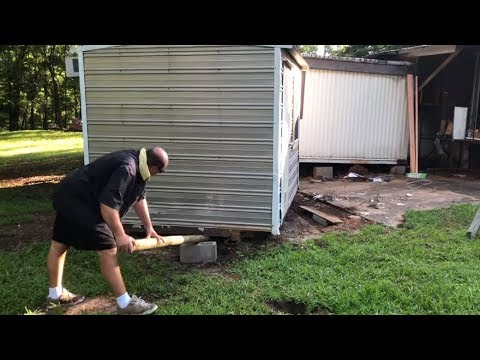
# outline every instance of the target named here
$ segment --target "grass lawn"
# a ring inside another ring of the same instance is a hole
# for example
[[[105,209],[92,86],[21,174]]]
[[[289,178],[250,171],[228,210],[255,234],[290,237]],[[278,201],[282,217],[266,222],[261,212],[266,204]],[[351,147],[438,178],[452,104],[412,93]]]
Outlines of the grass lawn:
[[[52,184],[39,182],[46,181],[54,175],[62,175],[83,164],[83,139],[81,133],[54,131],[18,131],[16,132],[0,132],[0,225],[25,223],[32,219],[32,214],[51,210],[51,197],[53,189]],[[16,179],[34,176],[42,178],[36,184],[26,186]]]
[[[343,233],[330,233],[317,240],[298,245],[287,244],[253,252],[224,271],[221,276],[200,270],[194,267],[170,261],[158,254],[121,255],[122,270],[130,292],[162,303],[156,314],[267,314],[288,313],[272,304],[298,304],[304,313],[326,314],[480,314],[480,240],[467,240],[465,232],[478,207],[471,205],[456,205],[445,209],[408,213],[404,228],[393,230],[376,225],[366,226],[359,234]],[[0,314],[20,314],[37,309],[43,304],[47,281],[45,259],[48,249],[48,243],[40,243],[16,252],[0,253]],[[95,253],[74,251],[66,259],[65,286],[90,297],[107,295],[109,291],[98,270],[98,259]]]
[[[120,256],[122,270],[129,292],[159,303],[157,314],[277,314],[286,313],[327,314],[480,314],[480,240],[467,240],[465,233],[478,207],[473,205],[457,205],[444,209],[407,213],[404,227],[395,230],[377,225],[366,226],[358,233],[328,233],[317,239],[299,245],[270,243],[266,248],[249,252],[228,266],[212,265],[203,269],[195,266],[181,264],[162,254],[164,250]],[[68,172],[83,163],[81,134],[75,133],[34,131],[30,132],[0,133],[0,241],[4,230],[30,220],[34,213],[52,211],[50,199],[54,185],[40,182],[32,186],[15,177],[37,176],[44,179]],[[50,239],[45,235],[38,235],[38,242],[14,251],[0,251],[0,314],[21,314],[33,312],[45,305],[48,284],[46,262]],[[81,292],[89,298],[111,296],[108,288],[100,273],[96,252],[73,251],[67,257],[64,286],[75,292]]]
[[[63,174],[83,164],[83,142],[82,133],[74,132],[34,130],[32,131],[0,132],[0,180],[22,176]]]

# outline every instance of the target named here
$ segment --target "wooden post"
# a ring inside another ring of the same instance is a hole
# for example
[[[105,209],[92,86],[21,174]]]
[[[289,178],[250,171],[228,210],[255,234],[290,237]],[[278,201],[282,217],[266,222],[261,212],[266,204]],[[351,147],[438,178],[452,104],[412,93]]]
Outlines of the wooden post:
[[[407,74],[407,102],[408,114],[409,132],[410,166],[410,173],[417,173],[416,167],[415,160],[416,155],[415,148],[415,131],[414,108],[414,85],[413,74]]]
[[[415,76],[415,172],[418,173],[419,169],[419,146],[420,130],[419,125],[418,110],[419,106],[418,102],[419,98],[418,93],[419,93],[418,84],[418,76]]]

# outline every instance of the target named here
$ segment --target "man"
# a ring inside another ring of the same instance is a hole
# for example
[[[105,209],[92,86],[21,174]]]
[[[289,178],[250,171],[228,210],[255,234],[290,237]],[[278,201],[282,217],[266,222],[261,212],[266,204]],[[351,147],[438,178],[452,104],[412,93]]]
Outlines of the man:
[[[99,254],[101,272],[117,300],[119,314],[149,314],[157,310],[157,305],[148,303],[134,295],[130,296],[126,290],[117,258],[117,252],[131,253],[135,248],[135,240],[126,234],[120,220],[132,206],[144,226],[147,237],[155,237],[159,243],[164,241],[156,232],[152,225],[145,196],[146,182],[154,175],[164,172],[169,163],[168,155],[161,147],[147,149],[117,151],[103,156],[71,173],[61,181],[53,199],[53,204],[56,214],[50,251],[48,255],[49,293],[47,300],[52,303],[73,305],[84,301],[85,297],[71,293],[62,286],[63,271],[67,250],[71,246],[81,250],[95,250]]]

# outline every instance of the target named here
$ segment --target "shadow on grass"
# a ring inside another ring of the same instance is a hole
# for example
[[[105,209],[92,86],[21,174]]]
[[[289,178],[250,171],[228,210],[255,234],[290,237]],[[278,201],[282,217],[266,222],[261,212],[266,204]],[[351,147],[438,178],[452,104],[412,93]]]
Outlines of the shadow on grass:
[[[21,177],[27,177],[41,175],[62,175],[67,174],[84,164],[83,155],[76,153],[47,158],[40,160],[28,162],[24,162],[12,164],[13,163],[0,165],[0,180],[14,179]]]

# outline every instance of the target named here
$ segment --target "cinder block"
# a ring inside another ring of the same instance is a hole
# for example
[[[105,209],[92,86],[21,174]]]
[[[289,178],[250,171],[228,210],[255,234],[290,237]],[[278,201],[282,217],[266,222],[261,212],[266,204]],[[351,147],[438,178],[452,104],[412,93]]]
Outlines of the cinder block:
[[[314,167],[313,170],[313,177],[318,179],[319,178],[332,178],[333,176],[333,167]]]
[[[406,171],[406,167],[404,166],[393,166],[392,168],[391,166],[390,172],[391,174],[400,175],[404,175]]]
[[[216,262],[217,258],[217,243],[214,241],[207,241],[196,244],[182,244],[180,247],[180,263],[197,263]]]

